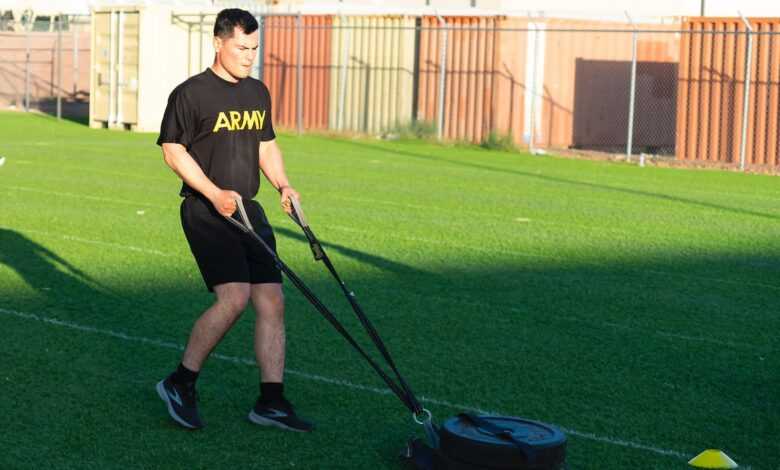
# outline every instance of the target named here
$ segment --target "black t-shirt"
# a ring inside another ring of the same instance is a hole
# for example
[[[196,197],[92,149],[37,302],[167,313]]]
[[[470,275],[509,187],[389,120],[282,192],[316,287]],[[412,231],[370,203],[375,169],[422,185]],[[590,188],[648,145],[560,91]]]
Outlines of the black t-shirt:
[[[233,83],[225,81],[208,68],[203,72],[191,77],[175,88],[170,95],[163,119],[157,144],[176,143],[183,145],[212,182],[222,189],[237,191],[244,198],[252,199],[257,193],[259,188],[259,142],[273,140],[275,136],[271,119],[271,100],[267,87],[258,80],[248,77]],[[181,196],[194,195],[198,192],[184,183],[181,190]]]

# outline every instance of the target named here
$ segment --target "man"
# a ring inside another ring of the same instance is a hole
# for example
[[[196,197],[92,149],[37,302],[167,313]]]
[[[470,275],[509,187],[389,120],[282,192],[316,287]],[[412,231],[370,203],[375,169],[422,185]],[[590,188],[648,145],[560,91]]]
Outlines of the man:
[[[269,246],[275,249],[275,239],[262,208],[252,199],[259,191],[259,170],[280,193],[283,210],[291,212],[289,197],[298,197],[298,193],[290,186],[272,125],[270,94],[265,85],[249,76],[259,43],[258,23],[250,13],[239,9],[225,9],[218,14],[214,28],[215,61],[211,67],[180,84],[170,95],[157,143],[162,146],[165,162],[183,180],[181,214],[182,226],[207,288],[216,294],[216,301],[195,323],[179,366],[173,373],[157,384],[157,390],[174,421],[187,428],[199,430],[203,425],[197,409],[195,383],[205,360],[237,319],[250,301],[256,313],[254,348],[261,376],[259,397],[248,418],[254,423],[298,431],[311,431],[312,425],[297,416],[283,392],[283,377],[285,354],[284,301],[281,285],[281,274],[270,256],[247,235],[234,228],[225,218],[233,215],[237,207],[235,197],[242,197],[252,225]]]

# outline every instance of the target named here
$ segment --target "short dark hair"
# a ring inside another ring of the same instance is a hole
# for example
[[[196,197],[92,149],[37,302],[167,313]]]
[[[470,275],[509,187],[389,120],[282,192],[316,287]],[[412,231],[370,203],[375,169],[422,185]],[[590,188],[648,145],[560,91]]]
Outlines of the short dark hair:
[[[214,37],[228,38],[233,36],[235,27],[240,27],[245,34],[250,34],[258,29],[258,23],[254,16],[249,12],[245,10],[234,8],[224,9],[218,13],[214,26]]]

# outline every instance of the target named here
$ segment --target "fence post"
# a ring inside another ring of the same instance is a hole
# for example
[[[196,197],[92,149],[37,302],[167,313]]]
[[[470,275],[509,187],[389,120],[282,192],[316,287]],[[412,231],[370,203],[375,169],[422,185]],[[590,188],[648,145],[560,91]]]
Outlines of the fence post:
[[[296,86],[296,125],[298,134],[303,133],[303,76],[303,68],[302,64],[303,58],[303,48],[302,44],[303,40],[302,33],[302,17],[300,12],[299,12],[296,19],[296,29],[297,61]]]
[[[259,28],[259,43],[257,60],[258,62],[258,79],[264,82],[264,64],[265,36],[265,30],[266,26],[265,22],[265,16],[260,16],[258,20]]]
[[[346,29],[346,36],[344,39],[345,44],[342,50],[342,60],[340,74],[340,79],[339,86],[340,84],[337,121],[337,130],[343,130],[345,109],[346,88],[347,70],[348,52],[351,40],[352,29]],[[341,29],[345,28],[346,17],[341,16]]]
[[[187,37],[187,78],[192,74],[191,68],[192,68],[191,64],[192,60],[192,43],[191,45],[192,37],[192,24],[188,20],[187,27],[188,34]]]
[[[198,65],[199,63],[198,73],[203,72],[203,34],[204,18],[204,14],[200,12],[199,17],[198,37],[199,41],[199,56]]]
[[[625,13],[634,31],[632,33],[632,59],[630,77],[630,86],[629,109],[626,154],[626,160],[630,162],[633,146],[634,115],[635,111],[636,77],[637,55],[637,36],[636,25],[627,10]]]
[[[24,107],[26,112],[29,112],[30,108],[30,64],[31,60],[30,53],[30,41],[29,26],[25,24],[25,42],[26,44],[25,73]]]
[[[741,135],[740,158],[740,170],[745,171],[746,149],[748,125],[749,98],[751,74],[752,54],[752,28],[749,22],[740,11],[739,14],[746,28],[747,40],[747,53],[745,61],[745,82],[743,100],[743,116]]]
[[[444,112],[444,102],[446,78],[446,62],[448,42],[448,27],[445,20],[441,16],[437,14],[437,18],[439,22],[442,39],[440,50],[440,68],[439,79],[438,98],[437,121],[437,138],[440,142],[443,138]]]
[[[61,92],[62,86],[62,13],[58,13],[56,22],[57,28],[57,76],[56,99],[56,110],[57,120],[62,118]]]
[[[539,33],[539,24],[534,22],[533,66],[532,75],[530,113],[529,124],[530,128],[529,137],[529,150],[532,155],[536,155],[535,142],[536,120],[537,83],[538,79],[538,65]]]
[[[73,36],[72,69],[73,67],[73,87],[72,98],[75,102],[77,95],[78,91],[79,73],[79,60],[78,53],[79,39],[78,28],[70,22],[72,28]]]

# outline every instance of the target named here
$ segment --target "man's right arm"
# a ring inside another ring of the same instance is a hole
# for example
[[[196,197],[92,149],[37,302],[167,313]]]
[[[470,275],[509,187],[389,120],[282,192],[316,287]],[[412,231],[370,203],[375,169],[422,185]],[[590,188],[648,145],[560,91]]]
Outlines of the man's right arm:
[[[230,216],[235,212],[236,208],[235,198],[241,196],[237,193],[230,190],[223,190],[215,185],[204,173],[183,145],[176,143],[162,143],[162,149],[165,162],[187,185],[205,196],[214,206],[219,213],[224,216]]]

